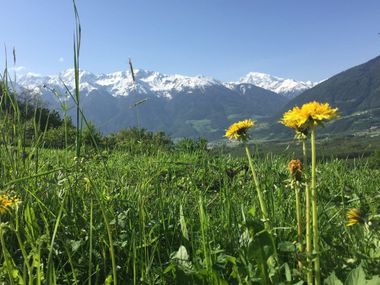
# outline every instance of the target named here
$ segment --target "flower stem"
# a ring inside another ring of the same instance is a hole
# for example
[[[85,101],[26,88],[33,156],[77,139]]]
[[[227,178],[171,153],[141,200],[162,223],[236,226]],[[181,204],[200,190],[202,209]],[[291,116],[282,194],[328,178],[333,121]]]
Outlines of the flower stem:
[[[305,177],[305,220],[306,226],[305,224],[306,230],[306,244],[307,266],[307,283],[309,284],[313,284],[312,263],[311,259],[312,243],[311,233],[310,212],[310,197],[309,178],[306,168],[308,164],[307,159],[306,144],[304,139],[302,143],[303,145],[303,162],[305,170],[304,169]]]
[[[6,225],[1,223],[1,219],[0,222],[0,242],[4,258],[4,262],[6,270],[8,274],[10,284],[14,284],[13,278],[12,275],[12,266],[10,261],[9,260],[9,256],[5,246],[5,241],[3,235],[3,227]]]
[[[265,228],[268,232],[270,236],[274,254],[271,257],[267,262],[273,265],[271,266],[275,266],[278,262],[278,257],[276,244],[273,235],[272,230],[268,216],[268,214],[266,206],[264,199],[256,173],[254,167],[250,152],[247,144],[246,143],[244,144],[248,160],[252,175],[254,180],[255,186],[259,200],[260,207],[262,215],[262,218],[264,221]],[[277,284],[276,281],[273,283]]]
[[[319,245],[318,222],[317,200],[316,185],[316,156],[315,133],[315,127],[313,127],[311,131],[311,146],[312,156],[311,183],[312,205],[312,211],[313,233],[313,239],[314,253],[316,254],[314,263],[315,279],[315,285],[320,285],[320,268]]]
[[[245,144],[245,149],[249,164],[250,168],[253,178],[259,201],[261,211],[263,220],[264,220],[265,227],[269,232],[270,230],[270,226],[268,218],[268,214],[265,202],[264,203],[264,198],[260,187],[256,173],[254,167],[250,152],[247,144]]]
[[[296,207],[296,211],[297,227],[298,245],[299,252],[301,253],[303,252],[302,239],[302,233],[301,214],[300,195],[300,189],[299,185],[296,185],[295,189]],[[298,266],[301,270],[302,268],[302,262],[300,261],[298,261]]]

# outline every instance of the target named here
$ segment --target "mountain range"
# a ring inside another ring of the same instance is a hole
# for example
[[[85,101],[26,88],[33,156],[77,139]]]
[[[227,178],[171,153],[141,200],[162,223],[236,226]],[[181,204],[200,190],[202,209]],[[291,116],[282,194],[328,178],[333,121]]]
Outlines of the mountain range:
[[[197,137],[202,136],[211,139],[217,139],[222,137],[225,129],[231,122],[248,117],[258,119],[271,117],[287,103],[290,98],[313,85],[311,81],[307,83],[284,79],[260,73],[250,73],[236,82],[222,82],[212,78],[201,76],[167,75],[156,72],[138,69],[134,71],[134,81],[131,73],[127,71],[96,75],[81,69],[79,73],[80,80],[81,102],[86,118],[90,120],[104,133],[114,132],[122,128],[136,126],[146,128],[153,131],[164,130],[173,137]],[[18,89],[40,98],[52,108],[59,109],[59,100],[67,100],[69,96],[64,87],[64,83],[71,93],[74,89],[74,69],[69,69],[59,74],[51,76],[43,76],[31,73],[21,76],[17,81]],[[58,91],[62,96],[58,101],[52,90]],[[72,107],[68,113],[74,115]]]
[[[255,72],[249,73],[236,82],[222,82],[212,78],[201,76],[168,75],[146,70],[135,70],[135,81],[131,73],[127,71],[96,75],[87,71],[81,70],[80,75],[81,106],[87,119],[91,120],[104,134],[133,126],[141,127],[154,131],[163,130],[173,137],[205,137],[210,140],[222,139],[226,128],[232,123],[241,119],[252,118],[258,121],[255,132],[258,137],[268,139],[290,137],[291,132],[277,122],[283,113],[293,107],[314,100],[328,103],[339,108],[340,118],[326,125],[320,132],[338,134],[378,134],[380,129],[380,56],[347,70],[319,83],[297,81]],[[29,74],[20,77],[17,82],[17,88],[42,100],[51,107],[59,109],[59,101],[51,90],[57,90],[62,96],[59,100],[68,100],[69,105],[73,105],[63,87],[63,81],[71,92],[74,88],[74,71],[70,69],[58,75],[48,76]],[[68,113],[74,116],[74,108],[70,108]]]

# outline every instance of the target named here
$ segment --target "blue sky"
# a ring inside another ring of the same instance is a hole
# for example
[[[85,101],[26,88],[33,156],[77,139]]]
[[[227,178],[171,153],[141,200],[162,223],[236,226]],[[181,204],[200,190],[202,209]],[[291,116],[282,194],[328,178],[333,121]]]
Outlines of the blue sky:
[[[293,79],[319,81],[353,66],[364,62],[380,54],[380,0],[320,0],[316,1],[294,0],[132,0],[77,0],[83,31],[80,63],[82,68],[97,73],[104,73],[127,69],[128,57],[132,58],[135,68],[142,68],[170,74],[204,75],[227,81],[233,81],[251,71],[258,71]],[[71,0],[13,0],[1,2],[2,10],[0,21],[0,42],[8,48],[9,59],[12,47],[16,46],[18,67],[26,71],[44,74],[53,74],[72,66],[74,19]],[[4,53],[0,52],[0,61],[4,63]]]

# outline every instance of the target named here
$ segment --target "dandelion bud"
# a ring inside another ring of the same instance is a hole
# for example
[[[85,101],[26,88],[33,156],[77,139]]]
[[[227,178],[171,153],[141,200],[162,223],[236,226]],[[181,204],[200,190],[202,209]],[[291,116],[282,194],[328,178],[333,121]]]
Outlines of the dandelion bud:
[[[297,181],[301,181],[302,175],[302,171],[303,167],[301,161],[297,159],[298,160],[291,160],[288,165],[288,169],[292,179],[294,179]]]

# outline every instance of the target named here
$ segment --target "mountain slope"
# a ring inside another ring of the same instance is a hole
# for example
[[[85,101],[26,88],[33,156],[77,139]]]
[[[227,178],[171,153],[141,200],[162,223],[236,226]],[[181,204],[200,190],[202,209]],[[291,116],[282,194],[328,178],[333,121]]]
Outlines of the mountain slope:
[[[286,107],[289,107],[302,104],[311,100],[316,100],[330,103],[331,105],[339,107],[342,114],[346,115],[361,111],[365,111],[372,109],[380,108],[380,56],[365,63],[349,69],[334,76],[311,89],[306,91],[302,94],[288,103]]]
[[[272,134],[287,133],[286,128],[274,122],[280,118],[283,113],[297,105],[300,106],[305,103],[312,101],[327,102],[334,107],[338,107],[341,117],[331,123],[326,124],[326,128],[321,128],[319,132],[327,134],[353,134],[358,135],[362,134],[369,135],[376,135],[380,133],[380,56],[363,64],[356,66],[338,74],[310,89],[288,102],[276,116],[272,121],[272,126],[266,130]]]

